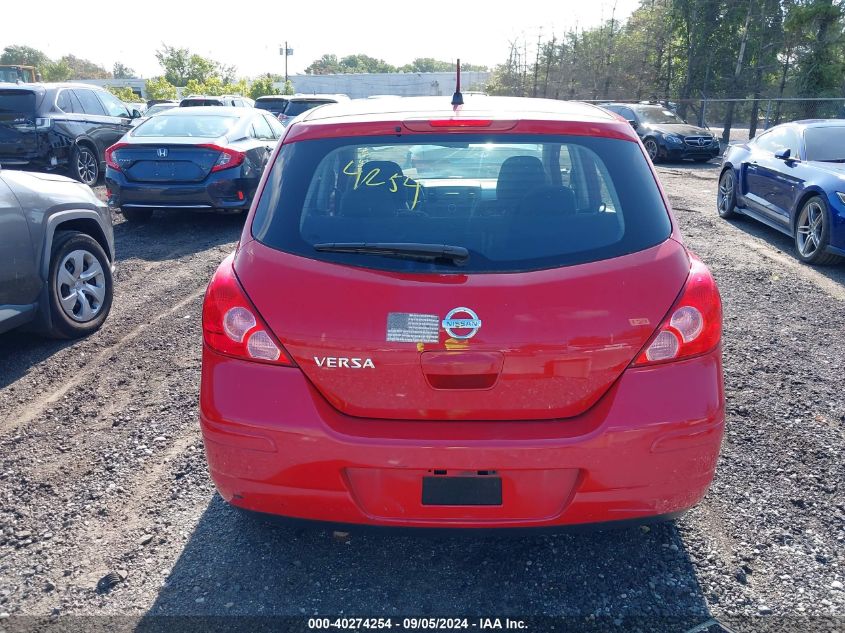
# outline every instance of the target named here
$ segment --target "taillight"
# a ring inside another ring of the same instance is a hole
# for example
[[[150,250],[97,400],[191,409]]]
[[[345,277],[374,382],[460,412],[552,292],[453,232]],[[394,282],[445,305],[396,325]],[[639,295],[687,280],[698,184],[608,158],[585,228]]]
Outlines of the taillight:
[[[234,255],[229,255],[220,265],[212,278],[205,295],[202,318],[204,341],[211,348],[220,353],[247,360],[269,363],[286,366],[295,366],[284,349],[271,333],[246,295],[237,279],[233,267]]]
[[[238,166],[244,162],[246,153],[212,144],[203,144],[198,146],[199,147],[220,152],[220,156],[210,171],[214,172]]]
[[[119,142],[109,147],[105,150],[104,155],[105,161],[108,167],[116,170],[121,171],[121,168],[114,158],[113,156],[114,152],[122,148],[126,147],[129,143],[121,143]]]
[[[709,270],[700,260],[692,255],[690,272],[681,295],[643,352],[639,355],[634,364],[638,366],[678,360],[706,353],[715,348],[721,340],[722,314],[721,300],[717,286]]]

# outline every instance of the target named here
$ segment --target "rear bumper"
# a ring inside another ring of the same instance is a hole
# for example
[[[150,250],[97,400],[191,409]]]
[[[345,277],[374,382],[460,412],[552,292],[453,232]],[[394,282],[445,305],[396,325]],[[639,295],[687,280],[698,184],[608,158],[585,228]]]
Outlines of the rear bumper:
[[[257,184],[257,179],[240,179],[240,170],[232,169],[233,174],[227,174],[225,170],[210,174],[204,181],[195,183],[143,182],[129,181],[123,173],[107,167],[105,181],[109,196],[109,205],[113,207],[144,208],[232,209],[248,209]]]
[[[724,401],[720,350],[684,362],[628,371],[597,404],[580,417],[557,421],[495,422],[441,422],[378,420],[347,417],[333,409],[298,370],[226,358],[206,348],[203,353],[200,419],[211,475],[220,493],[229,502],[245,509],[297,518],[353,524],[416,527],[550,527],[652,518],[678,513],[696,504],[707,490],[714,473],[724,427]],[[480,476],[478,471],[494,471],[502,480],[502,504],[497,506],[423,506],[421,494],[423,476],[433,476],[434,469],[451,475]]]

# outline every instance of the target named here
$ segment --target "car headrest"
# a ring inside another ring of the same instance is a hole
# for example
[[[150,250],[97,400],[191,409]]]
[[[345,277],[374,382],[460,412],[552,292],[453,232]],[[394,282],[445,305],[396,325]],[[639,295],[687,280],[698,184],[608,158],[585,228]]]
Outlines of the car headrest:
[[[392,161],[369,161],[362,166],[361,173],[361,177],[364,178],[374,170],[378,170],[372,178],[372,182],[382,182],[397,174],[403,176],[403,171],[399,164]],[[401,182],[396,184],[401,186]]]
[[[568,186],[541,186],[530,191],[519,201],[516,217],[535,216],[558,216],[573,215],[576,211],[576,202],[574,193]]]
[[[533,156],[514,156],[505,160],[500,167],[496,188],[497,200],[502,201],[514,200],[523,196],[525,192],[547,184],[546,175],[541,161]]]

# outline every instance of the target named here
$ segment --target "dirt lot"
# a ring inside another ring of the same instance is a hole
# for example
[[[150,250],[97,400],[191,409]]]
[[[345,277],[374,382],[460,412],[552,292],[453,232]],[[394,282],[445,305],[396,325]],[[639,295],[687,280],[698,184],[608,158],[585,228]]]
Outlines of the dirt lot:
[[[17,333],[0,334],[0,622],[0,629],[22,630],[59,621],[75,631],[106,622],[110,632],[142,622],[155,627],[159,615],[290,615],[303,626],[309,615],[571,616],[570,626],[594,625],[596,630],[716,631],[715,617],[732,630],[841,630],[845,623],[845,398],[843,394],[845,335],[845,266],[814,270],[796,262],[786,237],[749,221],[722,222],[713,211],[718,165],[676,165],[659,168],[687,241],[717,275],[725,305],[725,362],[728,409],[727,431],[716,480],[704,502],[676,523],[590,534],[426,537],[403,534],[350,533],[265,525],[239,515],[216,497],[206,471],[197,419],[201,295],[212,271],[238,238],[242,218],[181,213],[157,216],[150,225],[130,226],[115,216],[118,262],[114,307],[103,331],[77,344],[59,343]],[[120,582],[109,591],[97,591],[97,581],[112,570]],[[133,616],[114,620],[80,619],[71,615]],[[209,631],[214,620],[183,620]],[[532,631],[551,630],[549,621],[532,625]]]

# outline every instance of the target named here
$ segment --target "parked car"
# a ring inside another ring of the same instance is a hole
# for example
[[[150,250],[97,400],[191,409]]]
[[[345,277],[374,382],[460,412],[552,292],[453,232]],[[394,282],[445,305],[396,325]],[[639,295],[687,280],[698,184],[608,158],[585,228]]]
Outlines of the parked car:
[[[58,338],[76,338],[92,333],[103,324],[111,308],[113,291],[112,268],[115,256],[111,217],[108,207],[86,186],[60,175],[1,169],[0,174],[0,246],[3,264],[0,268],[0,333],[22,325]]]
[[[534,527],[675,517],[705,495],[717,462],[724,421],[720,298],[715,282],[704,264],[687,250],[652,167],[630,125],[595,106],[561,101],[477,96],[455,110],[447,97],[359,100],[316,108],[292,122],[270,162],[236,250],[215,272],[204,299],[200,421],[211,475],[224,499],[241,509],[330,522],[425,527]],[[442,146],[441,168],[423,174],[400,166],[410,148]],[[472,171],[466,166],[481,156],[484,166]],[[496,173],[487,169],[496,156],[500,162]]]
[[[746,143],[730,145],[724,156],[717,197],[717,209],[720,216],[726,218],[739,214],[751,217],[788,235],[794,239],[797,258],[806,263],[821,265],[839,263],[845,255],[845,120],[831,119],[798,121],[775,126]]]
[[[267,96],[262,96],[255,100],[255,107],[261,109],[268,111],[276,117],[283,112],[289,100],[289,97],[277,95],[265,95]]]
[[[138,102],[124,102],[124,103],[130,111],[137,110],[141,115],[145,115],[148,108],[146,102],[140,101]]]
[[[350,100],[348,96],[340,94],[315,94],[311,95],[295,95],[291,96],[283,112],[277,116],[279,120],[285,127],[298,115],[318,106],[335,103],[345,102]]]
[[[153,105],[146,109],[141,117],[133,120],[133,127],[136,127],[149,118],[174,107],[178,107],[178,103],[172,102],[174,103],[161,103]]]
[[[73,178],[91,186],[97,183],[102,173],[105,149],[120,139],[131,127],[132,120],[141,116],[137,110],[130,112],[124,103],[108,91],[92,85],[67,83],[46,83],[42,84],[0,84],[0,165],[7,167],[23,167],[49,171],[54,170],[64,171]]]
[[[228,95],[214,96],[192,95],[182,99],[179,104],[180,107],[215,106],[252,107],[253,101],[240,95]]]
[[[693,159],[697,162],[705,162],[720,155],[720,141],[708,130],[687,123],[671,110],[661,105],[608,103],[600,106],[621,116],[629,122],[641,139],[652,161]]]
[[[268,113],[252,108],[217,107],[173,108],[148,119],[106,151],[106,184],[111,206],[119,207],[128,221],[147,221],[155,209],[205,209],[236,210],[248,208],[267,160],[283,132],[282,126]]]

